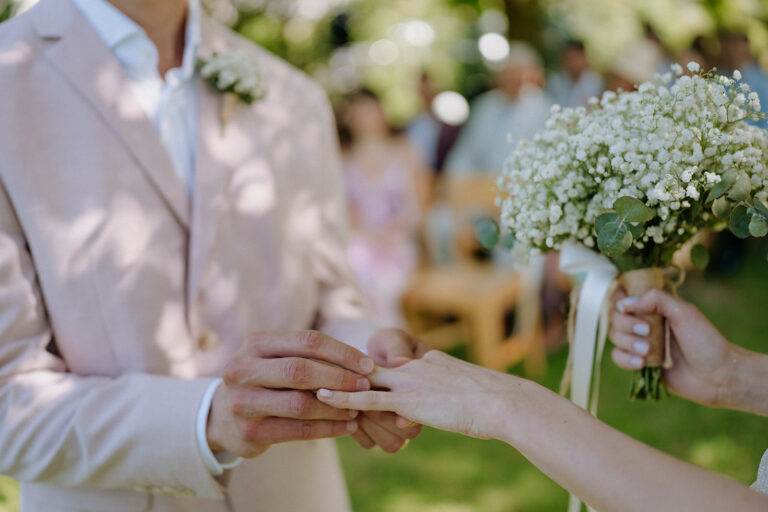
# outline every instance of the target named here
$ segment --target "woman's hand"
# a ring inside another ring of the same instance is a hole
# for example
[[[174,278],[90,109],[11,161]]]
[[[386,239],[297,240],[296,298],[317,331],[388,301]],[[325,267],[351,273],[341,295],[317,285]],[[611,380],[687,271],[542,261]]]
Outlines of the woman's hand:
[[[338,408],[368,411],[391,411],[400,415],[402,426],[407,425],[407,420],[479,438],[501,438],[506,431],[509,415],[503,410],[510,407],[521,380],[512,376],[496,372],[461,361],[438,351],[430,351],[422,358],[392,369],[378,368],[369,378],[375,388],[383,388],[391,390],[350,393],[321,389],[317,395],[320,401]]]
[[[722,395],[731,383],[738,349],[729,343],[695,306],[660,290],[653,290],[640,297],[629,297],[621,290],[615,294],[610,337],[617,347],[612,350],[612,358],[617,365],[630,371],[644,368],[649,346],[645,338],[649,333],[649,325],[638,315],[658,313],[667,319],[672,333],[671,348],[674,367],[665,371],[665,382],[670,390],[688,399],[711,406],[722,405]]]

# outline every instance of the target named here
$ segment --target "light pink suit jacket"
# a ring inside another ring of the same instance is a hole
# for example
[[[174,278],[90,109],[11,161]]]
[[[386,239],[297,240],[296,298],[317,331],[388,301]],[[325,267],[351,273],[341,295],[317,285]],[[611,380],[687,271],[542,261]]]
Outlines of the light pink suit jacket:
[[[346,262],[345,209],[332,113],[322,90],[302,74],[210,20],[204,20],[202,55],[243,51],[261,65],[268,97],[250,107],[240,105],[223,131],[219,114],[221,97],[201,79],[198,154],[193,200],[175,171],[152,122],[144,114],[118,61],[70,0],[44,0],[30,12],[0,25],[0,472],[22,481],[22,511],[185,511],[344,512],[350,507],[334,444],[330,440],[280,445],[217,479],[210,476],[199,455],[194,430],[195,416],[203,390],[250,332],[318,327],[361,347],[366,337],[350,334],[358,327],[365,330],[360,296]]]

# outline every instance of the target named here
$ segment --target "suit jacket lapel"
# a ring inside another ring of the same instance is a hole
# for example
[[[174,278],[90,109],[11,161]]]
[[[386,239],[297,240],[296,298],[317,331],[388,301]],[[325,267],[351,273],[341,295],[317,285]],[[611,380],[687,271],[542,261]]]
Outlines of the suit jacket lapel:
[[[46,53],[46,58],[65,78],[100,114],[106,123],[116,134],[135,159],[183,226],[189,228],[189,196],[187,187],[177,173],[156,129],[135,97],[130,80],[123,71],[121,64],[87,21],[69,0],[48,0],[36,8],[36,25],[42,38],[58,39]]]

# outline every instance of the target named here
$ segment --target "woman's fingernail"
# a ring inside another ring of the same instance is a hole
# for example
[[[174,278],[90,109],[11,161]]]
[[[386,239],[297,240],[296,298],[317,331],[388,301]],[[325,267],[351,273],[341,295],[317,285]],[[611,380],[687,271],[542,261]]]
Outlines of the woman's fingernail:
[[[367,378],[361,378],[357,380],[356,386],[356,390],[359,391],[366,391],[370,389],[370,384]]]
[[[639,354],[643,355],[647,355],[650,349],[650,345],[646,342],[642,342],[638,341],[639,342],[635,342],[633,346],[635,351]]]
[[[356,431],[358,427],[358,425],[356,421],[350,421],[348,422],[347,423],[347,431],[351,433],[352,432]]]
[[[630,365],[634,368],[635,368],[639,369],[643,367],[644,363],[644,359],[640,357],[632,357],[630,360]]]
[[[359,411],[355,410],[350,410],[349,413],[350,418],[355,418],[359,415]]]
[[[373,360],[369,358],[363,358],[360,362],[360,367],[366,374],[371,372],[375,369],[375,364]]]
[[[627,306],[631,306],[638,302],[639,299],[636,297],[626,297],[618,302],[617,307],[617,308],[621,313],[625,313],[626,309]]]
[[[322,398],[326,398],[327,399],[332,398],[333,394],[333,392],[327,389],[321,389],[317,391],[317,396]]]
[[[646,336],[650,334],[650,326],[647,324],[642,323],[638,323],[633,326],[633,331],[636,335],[641,336]]]
[[[396,420],[396,426],[399,428],[404,429],[410,426],[410,421],[404,418],[400,417],[399,416]]]

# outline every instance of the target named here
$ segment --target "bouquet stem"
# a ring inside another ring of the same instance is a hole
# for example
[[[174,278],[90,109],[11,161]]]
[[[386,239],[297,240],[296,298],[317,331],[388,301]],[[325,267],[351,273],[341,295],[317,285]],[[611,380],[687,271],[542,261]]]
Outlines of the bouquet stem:
[[[669,356],[668,337],[664,318],[660,314],[641,315],[641,317],[650,325],[650,333],[646,338],[651,348],[646,358],[646,367],[641,370],[635,372],[630,393],[631,399],[658,401],[661,397],[661,393],[664,388],[663,379],[663,367],[670,367],[671,360]],[[648,268],[628,272],[621,275],[619,279],[621,285],[630,296],[638,297],[653,289],[664,289],[665,281],[662,269],[658,268]]]

